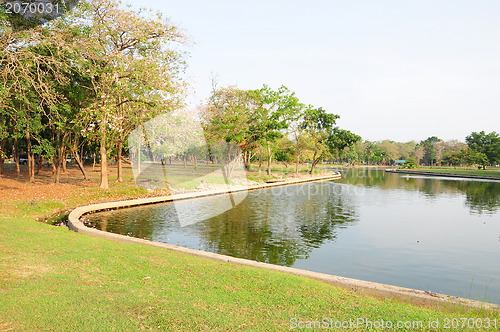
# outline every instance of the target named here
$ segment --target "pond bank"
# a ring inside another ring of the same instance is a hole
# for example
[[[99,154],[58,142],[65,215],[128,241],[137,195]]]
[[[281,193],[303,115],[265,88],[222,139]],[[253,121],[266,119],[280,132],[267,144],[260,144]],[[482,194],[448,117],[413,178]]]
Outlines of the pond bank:
[[[370,295],[386,299],[396,299],[413,304],[429,307],[452,307],[456,305],[467,307],[490,309],[500,311],[500,306],[461,298],[406,288],[347,278],[321,273],[269,264],[191,249],[181,247],[159,242],[155,242],[101,231],[85,227],[79,219],[82,215],[96,211],[172,201],[178,199],[186,199],[225,194],[225,191],[210,191],[212,192],[193,193],[121,202],[93,205],[76,209],[70,214],[69,227],[79,232],[116,241],[149,245],[211,260],[266,269],[306,277],[324,282],[356,293]],[[316,181],[322,181],[341,178],[336,174],[331,176],[310,178],[270,184],[264,184],[240,189],[243,190],[251,190]]]
[[[487,180],[500,181],[500,178],[491,177],[487,176],[480,176],[460,174],[454,174],[437,172],[419,171],[404,170],[394,169],[386,169],[385,171],[389,173],[395,173],[415,175],[436,176],[442,177],[459,178],[474,179]]]

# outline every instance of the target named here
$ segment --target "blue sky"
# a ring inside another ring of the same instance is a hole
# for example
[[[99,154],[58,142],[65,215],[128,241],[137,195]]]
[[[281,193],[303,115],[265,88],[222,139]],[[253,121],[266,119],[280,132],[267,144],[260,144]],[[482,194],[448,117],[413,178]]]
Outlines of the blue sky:
[[[463,139],[472,131],[500,131],[500,1],[395,0],[391,1],[294,1],[288,0],[246,1],[144,0],[133,5],[158,10],[183,29],[192,43],[189,47],[188,78],[192,88],[193,99],[198,101],[208,98],[212,75],[217,75],[220,86],[233,85],[243,89],[259,88],[265,83],[276,89],[283,84],[296,93],[301,101],[340,115],[339,126],[352,131],[369,140],[393,139],[398,141],[421,140],[434,135],[444,139]]]

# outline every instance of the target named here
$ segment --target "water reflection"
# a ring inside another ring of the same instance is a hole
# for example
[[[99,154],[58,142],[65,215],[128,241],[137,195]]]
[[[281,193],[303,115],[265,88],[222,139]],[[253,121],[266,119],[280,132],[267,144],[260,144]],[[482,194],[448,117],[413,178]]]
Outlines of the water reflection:
[[[348,186],[327,182],[273,188],[264,190],[252,191],[243,202],[225,213],[193,225],[182,227],[177,221],[175,210],[172,204],[165,204],[98,213],[84,218],[86,225],[111,232],[215,252],[235,257],[245,258],[278,265],[292,266],[297,259],[307,259],[314,248],[318,248],[326,241],[334,241],[338,235],[337,229],[345,227],[357,221],[354,203]],[[175,203],[185,205],[195,211],[199,202],[206,202],[207,198]],[[188,237],[193,236],[199,240],[194,241]]]
[[[186,227],[181,227],[173,204],[163,204],[105,212],[86,216],[87,222],[102,230],[269,263],[300,268],[332,274],[500,303],[500,237],[500,182],[476,181],[394,174],[374,169],[344,169],[341,181],[286,186],[250,192],[243,202],[225,213]],[[195,215],[202,216],[213,203],[211,197],[177,202]]]
[[[368,187],[378,187],[384,189],[404,189],[408,191],[417,191],[423,193],[428,199],[432,200],[440,195],[457,194],[465,195],[465,205],[468,207],[471,214],[496,214],[500,209],[500,181],[484,181],[454,178],[434,177],[388,173],[382,169],[374,168],[362,168],[360,169],[353,168],[339,170],[343,176],[341,182],[352,185]]]
[[[353,223],[357,220],[355,209],[344,187],[330,183],[298,185],[251,192],[245,201],[227,213],[210,219],[204,223],[203,230],[206,249],[235,257],[241,257],[269,263],[290,266],[298,259],[307,259],[312,249],[320,247],[325,241],[334,241],[337,236],[337,229]]]

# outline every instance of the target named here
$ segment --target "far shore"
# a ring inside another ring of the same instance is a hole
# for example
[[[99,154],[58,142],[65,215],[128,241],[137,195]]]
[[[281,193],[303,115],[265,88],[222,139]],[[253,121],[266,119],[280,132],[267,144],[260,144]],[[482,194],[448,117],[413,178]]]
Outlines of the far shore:
[[[500,172],[496,171],[485,172],[484,175],[479,175],[477,174],[484,171],[478,171],[472,170],[468,172],[464,170],[453,171],[452,169],[428,169],[420,170],[398,169],[386,169],[385,171],[389,173],[396,173],[405,174],[420,175],[440,177],[460,178],[471,179],[485,180],[500,181]],[[493,175],[498,175],[491,172],[497,172],[499,176],[490,176]]]

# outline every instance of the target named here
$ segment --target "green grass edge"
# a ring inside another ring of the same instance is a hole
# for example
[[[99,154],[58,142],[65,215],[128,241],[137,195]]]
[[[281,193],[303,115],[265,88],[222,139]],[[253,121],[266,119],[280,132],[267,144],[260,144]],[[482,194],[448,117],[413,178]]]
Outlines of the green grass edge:
[[[99,330],[120,331],[150,330],[157,331],[230,331],[237,330],[260,331],[279,331],[300,327],[317,326],[318,322],[368,322],[422,322],[422,326],[398,327],[397,331],[436,330],[427,324],[437,321],[442,324],[449,318],[500,319],[499,313],[468,309],[453,306],[439,309],[423,308],[390,300],[383,300],[365,297],[309,279],[276,272],[215,262],[148,246],[119,243],[75,233],[63,228],[35,221],[38,217],[50,214],[68,206],[74,207],[98,201],[132,198],[146,194],[129,184],[122,185],[114,184],[109,192],[87,187],[78,194],[62,200],[34,199],[2,203],[0,223],[0,330],[25,331],[68,331],[72,330],[93,331]],[[367,331],[367,325],[356,325],[349,331]],[[493,325],[481,330],[497,330]]]

